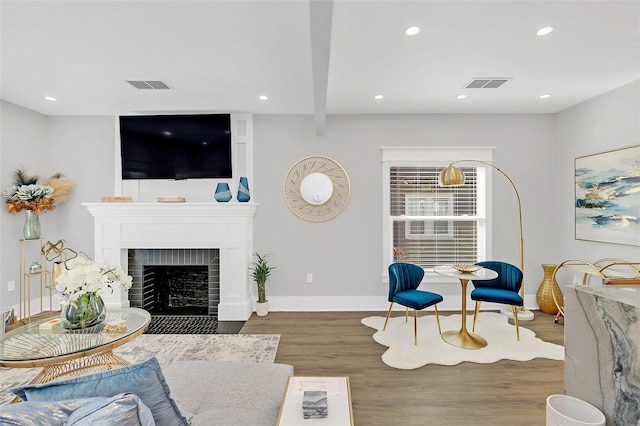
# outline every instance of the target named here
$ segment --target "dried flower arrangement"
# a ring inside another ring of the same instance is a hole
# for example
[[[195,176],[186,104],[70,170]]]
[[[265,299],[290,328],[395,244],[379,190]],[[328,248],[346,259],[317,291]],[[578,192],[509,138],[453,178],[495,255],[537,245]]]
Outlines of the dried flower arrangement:
[[[405,259],[405,253],[403,249],[404,248],[397,247],[393,247],[394,262],[403,262]]]
[[[66,201],[71,191],[75,186],[75,181],[65,178],[61,173],[57,173],[45,180],[42,184],[38,184],[38,176],[27,175],[25,171],[21,170],[17,170],[14,174],[14,183],[2,193],[2,197],[7,199],[6,206],[9,213],[15,214],[24,210],[29,210],[38,214],[54,210],[56,204]]]

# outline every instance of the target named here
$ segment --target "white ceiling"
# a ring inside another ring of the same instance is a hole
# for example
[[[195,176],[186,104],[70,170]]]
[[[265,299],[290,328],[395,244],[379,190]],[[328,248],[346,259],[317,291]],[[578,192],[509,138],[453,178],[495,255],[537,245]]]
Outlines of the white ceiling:
[[[1,38],[0,98],[47,115],[81,115],[165,112],[249,112],[259,114],[315,114],[317,126],[322,127],[325,114],[395,113],[554,113],[640,78],[640,1],[351,1],[305,0],[271,1],[147,1],[10,1],[0,0]],[[467,89],[463,87],[474,77],[512,77],[499,89]],[[170,90],[135,90],[125,80],[163,80],[174,89]],[[534,31],[547,24],[557,27],[549,36],[537,37]],[[412,38],[404,34],[405,28],[417,24],[423,31]],[[269,95],[269,101],[258,101],[259,94]],[[553,96],[542,101],[539,96],[547,92]],[[469,95],[464,101],[455,98],[461,93]],[[385,95],[382,101],[372,99],[378,93]],[[57,98],[56,102],[45,101],[46,95]]]

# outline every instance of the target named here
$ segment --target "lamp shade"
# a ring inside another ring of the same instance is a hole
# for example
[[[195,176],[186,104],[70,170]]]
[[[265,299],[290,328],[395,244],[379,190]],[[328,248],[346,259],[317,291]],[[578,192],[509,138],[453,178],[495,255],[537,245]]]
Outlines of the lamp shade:
[[[440,186],[459,186],[463,185],[465,181],[465,177],[464,172],[460,169],[451,165],[450,165],[440,173],[439,180]]]

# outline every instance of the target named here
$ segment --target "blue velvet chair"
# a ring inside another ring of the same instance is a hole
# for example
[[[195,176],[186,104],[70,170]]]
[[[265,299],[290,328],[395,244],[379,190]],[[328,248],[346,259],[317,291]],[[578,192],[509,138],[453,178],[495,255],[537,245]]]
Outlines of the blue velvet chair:
[[[437,303],[443,301],[443,297],[439,294],[421,290],[417,290],[424,276],[424,269],[417,265],[409,263],[394,263],[389,266],[389,294],[388,298],[390,305],[383,328],[385,332],[394,302],[406,307],[405,314],[405,321],[408,321],[408,308],[414,309],[414,344],[417,345],[417,311],[422,310],[430,306],[434,306],[439,331],[441,334]]]
[[[519,268],[511,264],[498,261],[486,261],[476,263],[485,268],[493,270],[498,273],[498,277],[492,280],[478,281],[472,281],[474,288],[470,295],[471,299],[475,301],[475,307],[472,331],[475,331],[475,326],[481,302],[489,302],[510,305],[513,315],[516,331],[517,340],[519,341],[519,329],[518,325],[517,314],[519,307],[523,306],[523,300],[519,293],[522,284],[523,274]]]

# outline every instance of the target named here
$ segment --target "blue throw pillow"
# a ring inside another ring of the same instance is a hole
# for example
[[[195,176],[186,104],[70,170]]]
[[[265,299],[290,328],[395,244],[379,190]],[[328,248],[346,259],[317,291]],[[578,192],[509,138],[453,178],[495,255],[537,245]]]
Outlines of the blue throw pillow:
[[[56,426],[63,426],[67,425],[69,417],[76,410],[88,404],[98,401],[102,401],[106,399],[101,397],[91,397],[60,401],[28,402],[0,405],[0,425],[7,426],[41,425]]]
[[[150,409],[144,405],[141,401],[135,394],[127,393],[122,393],[109,398],[101,398],[82,406],[74,411],[69,417],[66,426],[154,426],[155,424]]]
[[[188,425],[189,421],[181,411],[176,401],[171,397],[170,390],[158,363],[157,359],[154,357],[141,363],[99,373],[41,384],[27,385],[11,389],[12,392],[25,401],[52,401],[97,396],[110,397],[122,393],[134,393],[150,409],[157,426],[177,426]]]

